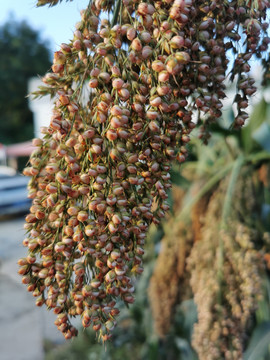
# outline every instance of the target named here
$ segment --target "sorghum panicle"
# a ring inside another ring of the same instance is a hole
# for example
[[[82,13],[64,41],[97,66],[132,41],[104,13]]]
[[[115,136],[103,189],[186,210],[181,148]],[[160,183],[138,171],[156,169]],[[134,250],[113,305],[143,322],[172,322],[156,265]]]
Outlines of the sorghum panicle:
[[[31,178],[29,185],[29,197],[34,200],[25,224],[28,235],[23,243],[29,250],[29,256],[19,261],[23,281],[36,298],[38,307],[44,304],[57,315],[56,325],[68,339],[77,334],[69,319],[81,315],[83,327],[93,326],[104,340],[109,339],[119,311],[116,302],[118,298],[128,304],[134,302],[133,277],[143,271],[142,260],[145,237],[150,224],[160,222],[167,210],[167,189],[171,186],[169,173],[172,161],[184,162],[188,155],[187,147],[192,129],[196,126],[193,117],[195,109],[201,120],[201,138],[206,142],[209,135],[207,125],[221,117],[222,100],[225,96],[225,83],[229,51],[236,54],[231,74],[233,79],[237,75],[237,101],[238,112],[234,126],[242,126],[247,116],[244,110],[250,97],[256,90],[249,72],[252,56],[261,57],[267,50],[269,39],[266,35],[267,25],[264,21],[269,1],[260,1],[258,7],[240,6],[239,2],[177,0],[173,1],[122,1],[114,24],[100,17],[101,12],[111,10],[115,2],[95,0],[81,14],[81,21],[77,23],[72,41],[55,52],[52,70],[42,78],[45,85],[41,93],[48,93],[56,98],[49,127],[42,129],[44,137],[33,142],[36,148],[24,173]],[[37,5],[56,4],[55,0],[40,0]],[[243,37],[239,37],[239,28],[243,29]]]

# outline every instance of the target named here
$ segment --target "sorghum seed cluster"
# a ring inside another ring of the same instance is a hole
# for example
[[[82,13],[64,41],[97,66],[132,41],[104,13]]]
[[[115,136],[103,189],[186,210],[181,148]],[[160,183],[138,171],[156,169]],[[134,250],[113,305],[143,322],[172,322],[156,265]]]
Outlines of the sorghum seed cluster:
[[[256,205],[255,197],[252,180],[241,177],[235,192],[234,206],[226,229],[222,229],[220,225],[222,215],[221,211],[227,187],[227,179],[222,181],[210,200],[201,233],[201,240],[196,242],[187,261],[189,270],[191,274],[191,284],[195,302],[198,307],[198,321],[194,326],[192,343],[200,359],[216,360],[220,359],[235,360],[243,358],[251,316],[256,311],[259,297],[261,293],[262,279],[261,273],[263,260],[262,253],[255,248],[254,244],[260,236],[259,232],[251,225],[250,217]],[[223,260],[220,252],[219,242],[223,242]],[[245,217],[238,211],[244,207]],[[222,274],[220,279],[220,270]]]
[[[29,184],[29,196],[33,201],[25,226],[28,234],[23,243],[29,250],[28,257],[19,260],[21,279],[37,299],[37,306],[45,305],[57,314],[56,325],[66,338],[72,338],[77,332],[70,322],[71,317],[81,316],[83,327],[92,326],[104,340],[110,339],[119,311],[115,302],[119,299],[128,304],[134,301],[133,275],[143,272],[142,262],[143,250],[147,230],[152,222],[158,224],[168,209],[166,190],[171,186],[169,173],[172,161],[185,162],[190,133],[196,125],[193,118],[194,110],[198,115],[202,138],[206,143],[208,136],[208,125],[220,118],[230,53],[235,55],[230,77],[237,77],[237,95],[235,99],[239,111],[233,126],[242,127],[247,116],[244,110],[248,104],[248,98],[257,90],[249,73],[252,56],[261,57],[267,50],[269,39],[266,35],[267,25],[265,19],[269,1],[241,2],[174,0],[141,2],[128,0],[118,1],[95,0],[90,2],[75,30],[73,40],[68,44],[62,44],[60,50],[55,52],[52,70],[42,78],[45,85],[37,94],[51,94],[56,100],[49,127],[43,129],[44,139],[34,139],[33,143],[37,148],[33,153],[24,174],[31,177]],[[99,15],[114,10],[114,15],[111,21]],[[57,0],[40,0],[37,5],[56,4]]]

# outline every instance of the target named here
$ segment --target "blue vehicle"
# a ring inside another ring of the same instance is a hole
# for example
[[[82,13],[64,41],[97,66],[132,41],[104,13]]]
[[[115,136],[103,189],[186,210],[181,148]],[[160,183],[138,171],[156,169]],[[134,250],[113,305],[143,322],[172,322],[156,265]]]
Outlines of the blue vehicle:
[[[16,214],[28,211],[30,206],[31,200],[27,198],[27,186],[29,179],[18,173],[13,169],[6,166],[0,166],[0,216],[7,215]]]

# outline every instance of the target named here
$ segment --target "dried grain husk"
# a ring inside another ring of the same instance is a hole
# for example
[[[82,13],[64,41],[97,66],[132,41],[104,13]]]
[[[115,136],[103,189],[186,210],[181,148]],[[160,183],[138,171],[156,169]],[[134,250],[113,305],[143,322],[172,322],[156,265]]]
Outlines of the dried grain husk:
[[[190,294],[188,283],[188,278],[186,270],[186,259],[190,251],[190,248],[193,241],[193,237],[189,226],[184,223],[180,223],[176,224],[170,221],[169,225],[174,228],[172,233],[164,236],[161,242],[161,246],[160,251],[150,283],[148,292],[154,323],[154,327],[156,332],[159,337],[164,338],[168,333],[173,323],[176,305],[181,301],[187,298],[189,298]]]
[[[250,219],[255,203],[253,199],[252,178],[241,178],[236,188],[241,189],[240,193],[236,190],[231,216],[225,227],[221,226],[222,208],[227,187],[228,179],[223,180],[211,198],[208,207],[202,232],[201,240],[194,245],[188,263],[188,267],[191,274],[191,285],[198,310],[198,322],[195,326],[192,343],[201,360],[235,359],[242,359],[247,339],[247,331],[250,325],[250,320],[257,307],[257,303],[261,293],[262,254],[253,246],[260,236],[256,229],[250,226],[250,221],[246,221],[239,215],[238,208],[234,203],[244,202],[247,206],[245,210],[245,217]]]
[[[172,217],[165,226],[165,234],[161,241],[161,245],[160,250],[150,282],[148,293],[154,322],[154,327],[155,331],[160,338],[164,338],[169,332],[172,326],[177,304],[191,296],[191,290],[189,284],[189,275],[186,270],[186,258],[189,256],[193,242],[193,235],[190,222],[177,221]],[[173,208],[176,214],[183,205],[185,193],[180,187],[173,186]]]
[[[194,236],[194,242],[200,241],[202,237],[202,233],[201,230],[204,224],[205,219],[205,215],[208,207],[210,197],[210,193],[208,193],[200,198],[192,207],[191,213],[191,217],[192,229]],[[194,189],[194,193],[193,197],[199,191],[200,187],[200,183],[195,183]]]

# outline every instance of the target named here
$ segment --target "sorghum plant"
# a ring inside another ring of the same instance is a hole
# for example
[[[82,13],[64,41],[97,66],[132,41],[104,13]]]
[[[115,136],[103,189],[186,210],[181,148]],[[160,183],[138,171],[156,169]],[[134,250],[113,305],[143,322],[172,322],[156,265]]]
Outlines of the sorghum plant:
[[[248,346],[251,334],[256,326],[256,313],[263,298],[263,286],[265,279],[269,277],[269,226],[265,226],[264,196],[268,197],[270,153],[258,150],[252,154],[240,154],[243,150],[231,135],[227,140],[230,147],[226,148],[224,137],[215,135],[208,149],[199,146],[200,155],[193,148],[193,156],[198,157],[196,167],[192,161],[181,166],[182,175],[191,181],[180,201],[176,200],[178,204],[169,222],[163,225],[165,234],[161,242],[161,247],[150,283],[149,296],[156,332],[163,341],[161,346],[166,347],[173,335],[176,340],[180,336],[175,319],[178,309],[185,305],[186,295],[196,303],[198,319],[192,323],[192,345],[201,360],[238,359],[249,358],[245,352]],[[256,126],[253,115],[249,127]],[[267,336],[264,332],[261,337]]]
[[[222,100],[225,96],[227,74],[230,69],[231,80],[237,79],[235,102],[238,110],[233,127],[241,127],[247,118],[248,98],[257,91],[250,73],[250,62],[255,58],[264,58],[268,48],[266,12],[270,4],[268,0],[254,1],[217,1],[169,0],[163,1],[98,0],[89,2],[89,6],[81,12],[81,21],[77,23],[73,38],[69,44],[64,44],[55,52],[52,70],[43,77],[44,85],[35,95],[49,94],[56,99],[49,127],[42,129],[44,138],[32,140],[35,148],[24,174],[31,177],[28,196],[34,200],[25,224],[28,236],[23,242],[29,252],[27,257],[19,260],[21,279],[36,298],[38,307],[44,304],[58,315],[55,323],[67,340],[78,333],[69,320],[73,317],[81,315],[83,327],[93,326],[103,340],[109,339],[116,322],[118,298],[127,304],[134,303],[133,277],[143,271],[142,259],[146,234],[151,223],[159,224],[169,207],[166,190],[171,187],[169,170],[173,161],[184,162],[188,154],[187,146],[192,129],[198,124],[201,130],[200,136],[206,143],[209,136],[208,126],[221,116]],[[39,0],[38,5],[56,5],[58,0]]]
[[[200,359],[224,359],[233,360],[242,359],[252,314],[255,312],[262,287],[262,280],[263,258],[262,253],[253,246],[260,238],[260,233],[248,223],[251,211],[254,210],[255,200],[253,203],[252,178],[246,181],[242,178],[239,182],[237,190],[245,189],[238,199],[234,199],[235,206],[231,211],[231,215],[225,227],[222,227],[222,211],[228,179],[223,180],[210,200],[202,229],[202,239],[195,244],[188,260],[188,265],[191,276],[191,284],[195,302],[198,306],[198,323],[194,325],[193,345],[197,352]],[[236,209],[243,206],[243,201],[248,207],[244,210],[246,217],[245,221]]]

